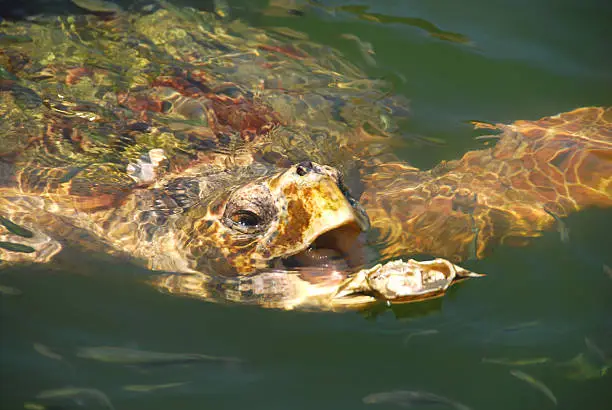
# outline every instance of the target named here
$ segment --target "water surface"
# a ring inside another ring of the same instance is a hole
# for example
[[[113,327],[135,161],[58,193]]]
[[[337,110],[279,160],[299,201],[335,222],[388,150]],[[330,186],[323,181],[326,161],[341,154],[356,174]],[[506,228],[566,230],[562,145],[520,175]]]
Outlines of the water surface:
[[[526,248],[500,248],[485,260],[468,262],[464,266],[489,276],[453,287],[442,299],[412,305],[379,307],[363,313],[284,312],[253,307],[222,305],[164,295],[143,283],[150,272],[111,257],[67,249],[49,266],[10,267],[0,271],[0,284],[20,290],[20,295],[0,295],[0,408],[23,408],[23,402],[32,402],[40,391],[69,386],[96,388],[108,395],[116,409],[220,408],[279,409],[356,409],[373,407],[361,401],[369,393],[394,390],[422,390],[452,398],[474,409],[542,409],[555,407],[545,395],[509,373],[518,368],[545,383],[556,396],[559,409],[606,408],[610,400],[610,372],[598,375],[564,364],[582,353],[591,367],[604,365],[585,337],[612,359],[612,278],[605,273],[604,265],[612,266],[611,238],[612,219],[609,211],[593,210],[569,217],[570,241],[563,244],[558,232],[549,232]],[[612,58],[608,48],[612,32],[612,8],[603,2],[570,0],[504,1],[322,1],[294,6],[299,12],[270,9],[267,1],[229,1],[234,15],[258,27],[290,27],[308,34],[312,40],[335,47],[370,75],[392,81],[396,92],[411,100],[412,116],[403,126],[400,156],[416,166],[426,168],[482,146],[467,121],[507,122],[517,119],[532,119],[587,105],[612,105]],[[114,346],[163,352],[194,353],[242,358],[241,364],[206,363],[144,368],[92,361],[75,355],[79,347]],[[147,392],[124,390],[127,385],[156,385],[188,381],[183,385]],[[351,34],[371,45],[375,54],[364,55],[357,42],[342,35]],[[485,363],[482,358],[503,358],[519,362],[513,366]],[[34,350],[35,342],[62,356],[60,360]],[[543,364],[520,365],[520,359],[548,358]],[[103,408],[93,400],[84,400],[82,408]],[[210,7],[210,3],[182,1],[186,5]],[[395,408],[391,404],[372,408]]]

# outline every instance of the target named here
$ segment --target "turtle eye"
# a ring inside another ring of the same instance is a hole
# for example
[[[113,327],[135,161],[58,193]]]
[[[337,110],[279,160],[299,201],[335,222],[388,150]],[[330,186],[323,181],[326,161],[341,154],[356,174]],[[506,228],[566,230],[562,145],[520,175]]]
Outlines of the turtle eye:
[[[259,216],[253,212],[248,210],[241,210],[231,215],[231,221],[243,227],[248,228],[253,228],[258,226],[261,220]]]
[[[226,204],[222,219],[223,224],[234,231],[242,234],[253,235],[264,232],[272,221],[277,213],[273,198],[268,189],[264,184],[249,184],[233,192],[229,198]]]
[[[228,219],[229,225],[233,228],[241,232],[246,233],[252,233],[259,230],[262,220],[260,216],[253,212],[249,210],[238,210],[231,215]]]

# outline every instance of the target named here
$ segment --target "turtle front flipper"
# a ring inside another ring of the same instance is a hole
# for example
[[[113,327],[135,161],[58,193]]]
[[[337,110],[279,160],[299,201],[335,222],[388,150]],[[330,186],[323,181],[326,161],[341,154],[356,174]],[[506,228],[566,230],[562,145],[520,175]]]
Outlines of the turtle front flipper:
[[[483,257],[487,250],[500,243],[522,245],[569,214],[591,206],[606,207],[612,206],[612,108],[587,107],[534,121],[518,121],[510,125],[488,126],[502,131],[495,146],[485,150],[470,151],[459,160],[442,163],[430,171],[421,171],[398,162],[379,165],[365,179],[366,189],[361,200],[381,238],[385,243],[383,254],[388,257],[416,254],[425,254],[448,258],[455,261]]]
[[[341,272],[328,272],[316,281],[307,280],[297,272],[283,271],[278,270],[261,272],[251,276],[232,278],[226,278],[199,273],[189,274],[169,274],[155,278],[153,284],[167,293],[214,301],[229,301],[244,304],[253,304],[265,307],[284,309],[307,309],[330,310],[360,309],[382,301],[390,303],[405,303],[434,298],[443,295],[448,287],[462,278],[484,276],[466,270],[443,259],[420,262],[411,259],[406,262],[398,260],[379,265],[353,273]]]
[[[368,296],[377,300],[384,300],[388,302],[403,303],[429,299],[443,295],[447,288],[461,279],[484,276],[467,270],[444,259],[440,258],[428,261],[416,261],[411,259],[406,262],[402,260],[394,260],[383,265],[379,264],[370,269],[363,269],[350,277],[340,286],[333,299],[334,306],[351,306],[360,301],[363,296]]]

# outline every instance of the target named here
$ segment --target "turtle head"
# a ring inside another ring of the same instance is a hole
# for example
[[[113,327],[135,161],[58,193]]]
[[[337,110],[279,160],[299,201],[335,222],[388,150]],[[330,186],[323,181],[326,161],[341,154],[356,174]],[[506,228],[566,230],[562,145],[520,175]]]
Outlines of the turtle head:
[[[308,267],[346,269],[360,263],[359,235],[369,228],[369,220],[361,205],[351,196],[342,181],[340,173],[334,168],[305,161],[282,171],[251,178],[222,191],[209,201],[203,201],[199,209],[185,215],[188,221],[183,226],[180,242],[197,270],[223,275],[247,275],[266,269],[298,269]]]

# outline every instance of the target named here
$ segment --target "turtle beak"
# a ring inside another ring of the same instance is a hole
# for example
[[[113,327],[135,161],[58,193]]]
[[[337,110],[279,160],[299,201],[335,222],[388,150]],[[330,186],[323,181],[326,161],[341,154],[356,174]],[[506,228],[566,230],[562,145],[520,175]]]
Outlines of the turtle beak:
[[[329,265],[330,261],[343,259],[347,267],[359,262],[360,258],[355,256],[361,248],[358,239],[361,233],[367,231],[370,225],[367,215],[359,203],[352,198],[340,180],[339,172],[333,168],[307,161],[294,166],[270,182],[270,189],[277,192],[282,201],[278,224],[274,233],[271,233],[267,248],[274,251],[273,257],[289,258],[298,266],[313,266],[319,262],[323,265]]]

